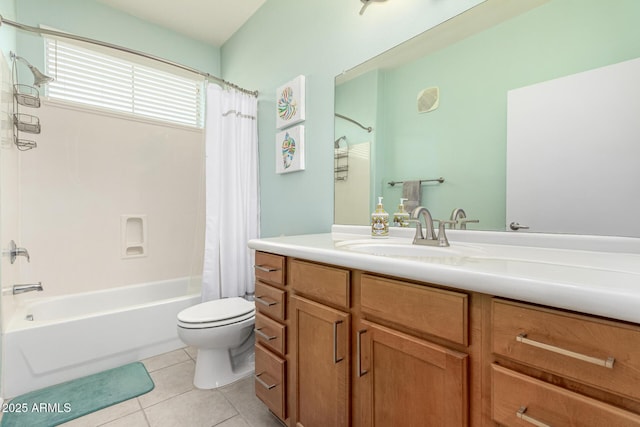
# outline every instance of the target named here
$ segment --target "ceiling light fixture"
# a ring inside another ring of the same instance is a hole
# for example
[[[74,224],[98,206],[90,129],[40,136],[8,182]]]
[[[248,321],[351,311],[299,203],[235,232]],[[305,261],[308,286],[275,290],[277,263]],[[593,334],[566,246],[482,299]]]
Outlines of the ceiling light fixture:
[[[362,16],[365,10],[371,3],[376,2],[387,1],[385,0],[360,0],[363,4],[363,5],[359,13]]]

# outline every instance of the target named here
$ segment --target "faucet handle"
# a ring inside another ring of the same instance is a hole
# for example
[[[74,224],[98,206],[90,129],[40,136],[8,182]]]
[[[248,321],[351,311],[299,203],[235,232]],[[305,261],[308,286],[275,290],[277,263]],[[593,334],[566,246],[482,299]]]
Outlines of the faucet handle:
[[[18,256],[24,256],[27,258],[27,262],[30,262],[30,256],[28,252],[25,248],[17,247],[15,241],[11,240],[10,243],[10,260],[11,264],[13,264]]]
[[[459,222],[461,231],[462,230],[466,230],[466,227],[467,223],[477,223],[481,222],[477,219],[468,219],[464,218],[466,219],[460,219]]]
[[[438,236],[437,235],[438,242],[438,246],[443,247],[445,247],[450,246],[447,237],[446,238],[445,225],[448,224],[452,225],[456,224],[456,221],[446,220],[437,220],[437,219],[433,221],[439,221]]]
[[[405,221],[408,223],[415,223],[416,225],[416,230],[413,243],[420,239],[424,239],[423,231],[422,229],[422,225],[419,219],[418,220],[414,219],[410,219]]]

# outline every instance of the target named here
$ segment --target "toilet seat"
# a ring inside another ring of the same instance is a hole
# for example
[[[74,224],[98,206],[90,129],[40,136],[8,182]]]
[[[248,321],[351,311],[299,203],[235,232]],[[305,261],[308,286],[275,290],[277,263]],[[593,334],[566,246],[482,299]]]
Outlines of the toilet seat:
[[[255,315],[255,304],[240,297],[234,297],[210,301],[198,304],[182,311],[177,315],[178,326],[185,328],[192,329],[211,328],[229,325],[253,318]]]

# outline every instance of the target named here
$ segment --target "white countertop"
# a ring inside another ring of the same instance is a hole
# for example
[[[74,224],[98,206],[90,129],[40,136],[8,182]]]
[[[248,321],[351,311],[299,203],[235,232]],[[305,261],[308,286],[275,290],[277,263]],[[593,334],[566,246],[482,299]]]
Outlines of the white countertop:
[[[256,239],[249,241],[249,247],[257,250],[345,267],[441,285],[612,318],[640,323],[640,239],[630,238],[522,233],[447,230],[451,248],[471,246],[477,251],[471,256],[399,256],[373,255],[345,249],[343,245],[352,241],[382,243],[411,244],[414,229],[392,229],[390,239],[372,239],[369,235],[369,227],[355,226],[334,226],[331,233]]]

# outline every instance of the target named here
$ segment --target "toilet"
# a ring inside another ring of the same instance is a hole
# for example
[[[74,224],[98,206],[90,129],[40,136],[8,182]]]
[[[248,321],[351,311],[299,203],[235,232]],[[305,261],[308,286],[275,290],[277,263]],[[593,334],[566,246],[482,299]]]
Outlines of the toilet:
[[[198,388],[203,389],[216,388],[234,382],[251,374],[254,369],[254,341],[255,303],[239,297],[234,297],[205,302],[185,309],[178,313],[177,320],[177,330],[179,338],[186,344],[198,348],[193,384]]]

